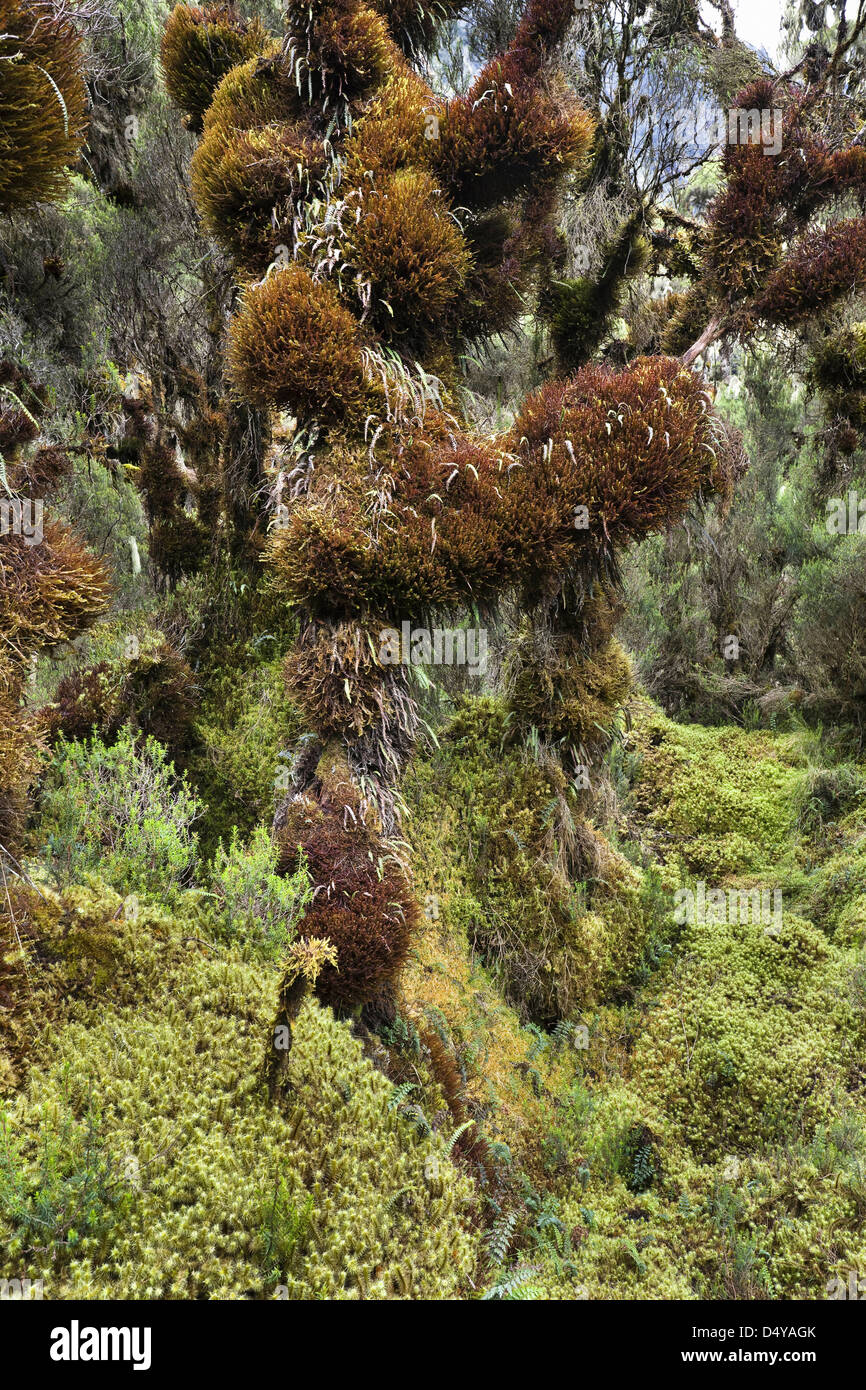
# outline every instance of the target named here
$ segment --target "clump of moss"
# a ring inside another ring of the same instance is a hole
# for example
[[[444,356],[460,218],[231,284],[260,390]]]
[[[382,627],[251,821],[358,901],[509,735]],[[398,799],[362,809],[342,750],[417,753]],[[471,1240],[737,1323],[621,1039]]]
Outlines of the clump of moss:
[[[479,954],[521,1016],[552,1025],[579,1009],[589,1009],[624,987],[638,963],[647,934],[638,873],[582,821],[574,789],[553,758],[532,759],[509,727],[507,705],[487,699],[466,703],[440,734],[441,751],[413,765],[403,787],[412,815],[411,830],[420,896],[435,901],[441,928]],[[451,807],[447,835],[442,835],[441,804]]]
[[[573,370],[590,359],[604,340],[614,315],[621,303],[627,283],[648,266],[649,247],[643,232],[643,212],[641,208],[636,215],[628,219],[611,242],[602,249],[602,265],[599,275],[552,282],[548,290],[551,333],[563,370]]]
[[[438,136],[433,153],[434,164],[457,204],[485,208],[513,197],[529,187],[541,192],[546,184],[556,181],[564,169],[578,167],[588,153],[594,129],[592,118],[578,105],[562,81],[554,78],[545,90],[537,80],[541,57],[533,41],[521,43],[530,26],[538,19],[539,6],[529,6],[523,23],[524,33],[519,33],[510,51],[491,60],[479,74],[466,94],[453,100],[442,110]]]
[[[288,764],[283,760],[302,729],[299,713],[286,694],[279,660],[255,661],[239,659],[237,652],[228,655],[220,669],[202,673],[201,708],[196,721],[196,745],[186,761],[187,770],[206,806],[199,828],[203,856],[210,859],[221,839],[228,844],[234,827],[246,838],[260,822],[271,822],[278,801],[287,789]]]
[[[325,97],[325,106],[336,101],[356,99],[380,84],[395,65],[402,65],[401,56],[389,34],[387,24],[381,15],[359,0],[313,0],[312,4],[298,0],[290,0],[284,13],[291,63],[302,89],[306,87],[311,99]]]
[[[579,636],[570,632],[541,632],[527,625],[509,649],[507,672],[508,697],[515,724],[528,735],[533,727],[543,739],[571,751],[577,763],[590,764],[612,739],[623,704],[632,685],[631,661],[615,638],[589,654]]]
[[[3,1173],[0,1230],[7,1257],[33,1269],[53,1298],[448,1298],[460,1292],[476,1261],[477,1240],[469,1226],[471,1187],[456,1171],[440,1136],[421,1137],[390,1103],[393,1088],[365,1059],[350,1031],[310,999],[295,1024],[290,1066],[291,1098],[285,1109],[270,1103],[257,1069],[276,999],[279,970],[201,940],[202,924],[168,917],[143,906],[134,921],[112,892],[96,885],[59,896],[46,889],[19,894],[18,922],[30,978],[44,1013],[19,1022],[32,1030],[33,1065],[25,1086],[8,1099],[0,1159]],[[41,1158],[84,1116],[89,1141],[70,1143],[52,1181]],[[91,1198],[87,1223],[71,1222],[74,1192],[86,1179]],[[40,1049],[41,1030],[50,1019],[53,1047]],[[26,1215],[41,1200],[38,1237]],[[64,991],[65,972],[71,968],[82,987]],[[435,1187],[424,1177],[433,1163],[439,1176]]]
[[[471,264],[465,241],[442,199],[431,173],[407,168],[381,180],[364,198],[361,217],[349,232],[345,252],[362,280],[370,284],[373,321],[381,333],[409,342],[421,341],[444,326],[449,311],[460,296]]]
[[[755,872],[781,858],[789,845],[796,817],[795,796],[802,773],[802,758],[791,738],[787,759],[780,741],[765,733],[749,733],[736,728],[706,729],[699,726],[680,726],[655,713],[636,731],[635,748],[641,758],[641,776],[634,793],[636,807],[643,812],[664,856],[697,876],[720,876],[741,871]]]
[[[11,852],[20,847],[27,816],[27,797],[40,764],[46,730],[44,721],[21,707],[37,653],[71,639],[92,626],[108,606],[108,577],[104,565],[82,547],[71,532],[59,523],[49,521],[31,541],[13,531],[0,535],[0,704],[2,708],[2,760],[0,764],[0,844]]]
[[[263,274],[277,254],[277,248],[291,240],[293,218],[298,203],[326,170],[324,146],[308,122],[289,125],[271,124],[238,131],[219,126],[209,130],[195,154],[191,168],[192,191],[205,224],[243,270]]]
[[[365,337],[355,318],[341,303],[330,284],[316,282],[298,265],[279,270],[247,292],[230,328],[228,359],[235,384],[252,404],[290,407],[325,424],[344,422],[363,424],[364,416],[375,408],[379,395],[366,377],[361,352]]]
[[[866,429],[866,323],[856,323],[831,335],[820,344],[813,365],[813,378],[826,399],[828,412],[854,427],[854,438],[846,452],[853,452],[860,433]]]
[[[190,666],[159,632],[145,634],[143,638],[130,634],[135,646],[110,661],[101,661],[92,666],[75,668],[61,679],[50,703],[40,713],[52,740],[61,735],[68,741],[85,739],[94,734],[111,744],[125,723],[141,738],[152,737],[167,748],[174,759],[186,756],[194,739],[193,722],[198,706],[198,686]]]
[[[374,6],[386,19],[394,39],[408,56],[431,49],[435,44],[441,25],[450,18],[457,16],[463,7],[463,0],[437,0],[431,4],[416,3],[416,0],[378,0]]]
[[[866,218],[834,223],[822,230],[809,233],[793,246],[784,263],[768,277],[766,284],[756,302],[756,312],[771,323],[791,327],[805,322],[834,301],[866,285]]]
[[[95,733],[106,739],[112,739],[119,730],[121,720],[115,674],[110,663],[103,661],[89,667],[76,669],[62,677],[58,684],[50,707],[46,707],[42,713],[51,737],[61,735],[69,741],[85,739]]]
[[[45,748],[43,733],[38,724],[20,705],[20,695],[17,687],[14,695],[4,690],[0,683],[0,845],[11,853],[20,847],[27,818],[28,793],[37,775]]]
[[[37,202],[57,199],[65,189],[67,168],[76,162],[83,141],[87,122],[87,99],[81,38],[67,15],[49,5],[33,3],[29,0],[5,0],[0,21],[0,210],[6,213],[26,208]]]
[[[316,896],[304,920],[304,933],[329,940],[337,951],[337,966],[325,965],[315,985],[320,1000],[343,1011],[389,996],[406,958],[412,933],[418,924],[418,910],[402,865],[355,816],[355,824],[346,825],[346,809],[355,798],[347,770],[340,786],[324,786],[324,800],[318,804],[310,798],[294,798],[283,810],[278,837],[285,869],[295,868],[300,850],[308,865]]]
[[[166,21],[161,44],[160,57],[168,93],[172,100],[187,116],[192,129],[200,129],[203,116],[222,77],[233,68],[264,49],[266,42],[265,32],[259,20],[246,21],[232,5],[193,6],[177,3]]]

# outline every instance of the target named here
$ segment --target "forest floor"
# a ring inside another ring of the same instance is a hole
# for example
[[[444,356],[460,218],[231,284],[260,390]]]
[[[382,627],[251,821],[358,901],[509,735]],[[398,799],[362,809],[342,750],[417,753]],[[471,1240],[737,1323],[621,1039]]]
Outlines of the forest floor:
[[[0,969],[0,1238],[30,1278],[44,1278],[47,1297],[539,1297],[603,1299],[822,1298],[866,1274],[866,971],[861,935],[866,914],[866,784],[856,760],[825,767],[814,735],[678,725],[639,699],[611,767],[619,798],[603,836],[592,830],[594,874],[578,885],[551,867],[562,854],[561,786],[553,769],[503,741],[501,709],[490,699],[466,702],[405,779],[406,824],[424,917],[392,1011],[340,1021],[310,998],[300,1014],[284,1100],[272,1106],[261,1088],[261,1063],[280,975],[275,965],[215,934],[200,890],[185,891],[171,907],[144,895],[133,918],[122,895],[92,875],[61,889],[30,863],[33,886],[15,886]],[[673,906],[686,888],[708,909],[678,923]],[[769,893],[770,919],[746,911],[740,894]],[[536,1024],[517,1005],[517,993],[537,1001]],[[558,1000],[565,1006],[555,1026],[542,1017]]]

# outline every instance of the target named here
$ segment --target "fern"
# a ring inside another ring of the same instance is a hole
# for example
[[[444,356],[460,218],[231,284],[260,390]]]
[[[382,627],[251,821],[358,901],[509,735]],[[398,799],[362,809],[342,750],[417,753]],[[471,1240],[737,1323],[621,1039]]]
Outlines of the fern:
[[[501,1272],[494,1285],[482,1295],[482,1301],[489,1301],[495,1299],[509,1299],[513,1297],[537,1297],[537,1291],[526,1288],[527,1282],[533,1274],[540,1272],[541,1265],[522,1265],[507,1274]]]
[[[517,1212],[513,1210],[498,1219],[494,1224],[487,1238],[488,1255],[492,1264],[496,1266],[502,1266],[506,1259],[509,1247],[512,1241],[517,1222]]]
[[[474,1119],[468,1119],[456,1128],[448,1140],[446,1146],[446,1153],[450,1155],[459,1137],[471,1127],[475,1123]]]
[[[533,1036],[533,1040],[527,1053],[526,1060],[527,1064],[531,1064],[549,1045],[549,1038],[535,1024],[526,1025]]]
[[[391,1110],[398,1110],[405,1104],[410,1093],[417,1089],[417,1083],[405,1082],[395,1086],[389,1099],[387,1107]]]

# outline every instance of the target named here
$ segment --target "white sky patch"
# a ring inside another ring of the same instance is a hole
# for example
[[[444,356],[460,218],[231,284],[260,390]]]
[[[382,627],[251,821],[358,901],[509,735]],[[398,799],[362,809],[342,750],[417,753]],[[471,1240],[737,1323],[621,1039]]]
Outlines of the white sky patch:
[[[775,60],[781,39],[781,18],[784,7],[784,0],[734,0],[735,28],[739,37],[755,48],[765,50],[770,58]]]

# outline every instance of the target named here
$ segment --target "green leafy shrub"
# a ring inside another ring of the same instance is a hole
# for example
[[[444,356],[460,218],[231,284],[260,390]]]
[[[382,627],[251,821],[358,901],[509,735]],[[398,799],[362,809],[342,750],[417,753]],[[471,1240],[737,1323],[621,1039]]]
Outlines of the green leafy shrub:
[[[861,717],[866,693],[866,647],[864,617],[866,594],[863,577],[866,538],[860,533],[838,538],[830,555],[817,557],[804,566],[801,578],[800,597],[793,614],[792,641],[799,669],[804,673],[804,681],[817,700],[828,712],[854,719]]]
[[[269,953],[276,953],[293,939],[297,922],[312,899],[312,886],[304,857],[300,855],[297,870],[293,875],[280,876],[276,871],[280,853],[264,827],[257,827],[245,848],[235,827],[227,850],[220,842],[213,864],[213,886],[226,931],[232,938],[256,944]]]
[[[198,850],[197,836],[191,827],[203,808],[183,778],[178,778],[161,745],[149,736],[139,748],[127,729],[112,748],[96,738],[87,743],[61,741],[50,769],[43,797],[43,830],[53,871],[61,881],[69,882],[98,867],[104,879],[119,890],[156,893],[170,903],[191,877]]]

